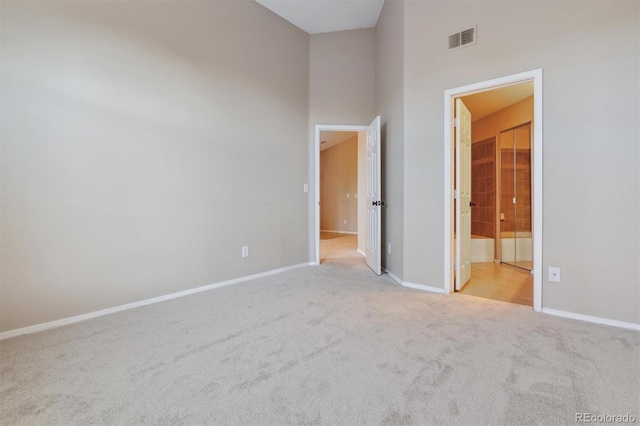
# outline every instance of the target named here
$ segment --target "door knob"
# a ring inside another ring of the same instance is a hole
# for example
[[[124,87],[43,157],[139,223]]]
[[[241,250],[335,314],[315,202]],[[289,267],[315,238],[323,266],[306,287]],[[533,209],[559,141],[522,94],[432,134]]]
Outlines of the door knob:
[[[470,207],[476,206],[476,204],[470,201],[469,204]]]
[[[373,201],[372,204],[374,206],[382,206],[384,205],[384,201]]]

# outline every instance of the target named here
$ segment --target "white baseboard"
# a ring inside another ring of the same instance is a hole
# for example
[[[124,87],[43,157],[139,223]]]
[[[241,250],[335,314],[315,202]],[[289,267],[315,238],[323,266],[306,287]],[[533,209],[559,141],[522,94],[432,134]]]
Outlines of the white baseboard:
[[[347,231],[333,230],[320,230],[320,232],[332,233],[347,234],[356,235],[358,234],[357,230],[356,232]]]
[[[622,328],[634,330],[640,330],[640,324],[632,323],[592,316],[580,314],[558,310],[546,308],[542,308],[541,312],[545,314],[566,318],[578,320],[593,323],[607,325]]]
[[[382,268],[383,272],[386,273],[386,274],[400,285],[402,285],[402,280],[393,273],[385,268]]]
[[[385,273],[391,278],[399,284],[404,287],[425,291],[435,293],[444,294],[445,292],[443,288],[437,288],[435,287],[407,282],[402,280],[390,271],[385,268],[382,268]]]
[[[365,252],[360,250],[361,249],[357,249],[358,254],[359,254],[364,257],[366,258],[366,254]]]
[[[4,332],[0,333],[0,341],[18,336],[37,332],[68,325],[94,318],[119,312],[186,296],[231,285],[268,276],[279,273],[311,265],[313,262],[308,262],[272,270],[247,276],[237,278],[182,291],[126,304],[101,310],[48,322]]]
[[[403,281],[402,286],[410,288],[429,292],[443,294],[445,293],[444,288],[439,288],[425,285],[419,284]]]

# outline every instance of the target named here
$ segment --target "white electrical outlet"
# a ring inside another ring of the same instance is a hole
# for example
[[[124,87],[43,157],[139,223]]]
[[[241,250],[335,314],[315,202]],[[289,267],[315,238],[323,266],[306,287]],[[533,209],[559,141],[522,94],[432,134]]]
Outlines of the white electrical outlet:
[[[388,254],[391,254],[391,243],[388,243]]]
[[[303,191],[306,193],[310,192],[309,191],[309,185],[306,183],[304,183],[303,186]]]
[[[242,249],[242,258],[246,258],[249,257],[249,246],[243,246]]]
[[[560,268],[558,267],[549,267],[548,270],[548,281],[553,282],[560,282]]]
[[[347,220],[345,220],[342,222],[346,225],[347,224]]]
[[[350,198],[350,194],[348,192],[346,195],[346,198]]]

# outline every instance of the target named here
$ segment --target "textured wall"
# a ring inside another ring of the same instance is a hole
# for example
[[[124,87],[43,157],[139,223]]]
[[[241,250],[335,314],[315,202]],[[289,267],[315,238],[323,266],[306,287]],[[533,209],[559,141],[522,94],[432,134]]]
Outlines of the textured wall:
[[[0,99],[1,125],[1,279],[0,331],[32,325],[308,261],[308,199],[301,186],[307,179],[309,36],[251,0],[227,2],[2,2],[0,47],[2,92]],[[242,245],[250,245],[252,256],[243,260],[240,255]]]
[[[406,2],[405,7],[405,201],[405,280],[443,288],[444,161],[443,94],[445,90],[542,67],[544,76],[543,193],[543,307],[636,323],[640,322],[639,245],[640,236],[639,181],[639,37],[639,2],[516,2]],[[478,45],[447,53],[447,35],[470,24],[478,24]],[[562,283],[547,283],[546,271],[549,266],[562,267]],[[521,33],[524,38],[508,36]]]
[[[376,28],[376,114],[381,116],[382,139],[381,143],[382,163],[382,198],[385,202],[382,212],[382,257],[383,267],[402,279],[406,254],[404,239],[404,178],[405,162],[404,139],[405,135],[404,104],[404,1],[396,0],[386,0]],[[387,253],[389,242],[392,246],[391,254]]]
[[[309,178],[311,190],[309,200],[309,238],[309,251],[311,259],[315,259],[314,229],[315,217],[314,193],[315,185],[315,148],[314,144],[315,126],[319,124],[369,125],[375,117],[375,94],[374,90],[375,78],[375,29],[363,29],[310,35],[310,73],[309,82],[310,88],[309,111]]]

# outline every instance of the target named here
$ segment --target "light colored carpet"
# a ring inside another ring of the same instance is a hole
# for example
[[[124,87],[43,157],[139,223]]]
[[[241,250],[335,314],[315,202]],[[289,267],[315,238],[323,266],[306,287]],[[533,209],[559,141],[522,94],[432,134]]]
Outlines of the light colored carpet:
[[[640,415],[640,342],[639,333],[537,314],[527,307],[462,295],[439,295],[419,292],[397,286],[387,276],[376,277],[361,263],[327,262],[321,266],[307,267],[249,282],[91,320],[74,325],[0,342],[0,425],[25,424],[457,424],[574,424],[575,412]]]
[[[320,263],[329,262],[339,264],[361,265],[365,264],[365,258],[357,252],[357,235],[349,234],[330,233],[322,232],[320,244]]]

